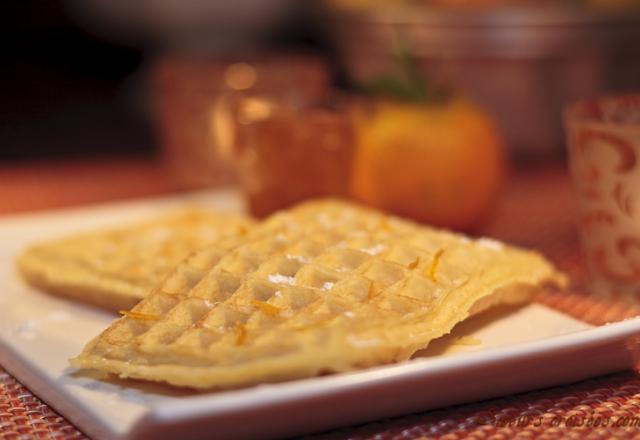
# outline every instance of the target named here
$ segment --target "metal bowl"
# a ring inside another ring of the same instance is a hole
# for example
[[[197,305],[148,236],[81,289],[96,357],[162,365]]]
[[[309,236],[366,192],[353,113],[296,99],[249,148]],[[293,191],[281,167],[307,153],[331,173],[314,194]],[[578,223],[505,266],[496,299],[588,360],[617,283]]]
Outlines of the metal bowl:
[[[393,6],[380,9],[354,10],[334,8],[329,11],[328,23],[334,43],[349,77],[356,82],[365,82],[381,74],[396,70],[393,54],[398,42],[408,45],[429,77],[449,83],[486,107],[501,123],[505,136],[515,157],[526,158],[554,155],[563,151],[561,110],[568,102],[602,92],[640,88],[640,9],[607,12],[573,8],[541,7],[511,7],[468,10],[436,9],[417,6]]]

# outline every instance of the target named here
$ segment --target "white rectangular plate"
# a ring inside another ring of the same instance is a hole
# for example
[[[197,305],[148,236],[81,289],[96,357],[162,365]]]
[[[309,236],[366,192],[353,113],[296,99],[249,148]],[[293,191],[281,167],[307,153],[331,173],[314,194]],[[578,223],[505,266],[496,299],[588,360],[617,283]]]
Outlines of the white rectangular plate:
[[[243,207],[236,192],[225,190],[30,215],[0,218],[0,364],[84,432],[97,439],[136,439],[162,437],[199,438],[231,438],[274,437],[307,433],[360,422],[573,381],[630,367],[632,361],[624,342],[640,331],[640,317],[596,329],[536,303],[517,309],[495,310],[459,325],[453,334],[436,342],[415,359],[400,364],[361,371],[225,392],[195,393],[132,381],[102,380],[77,373],[68,366],[67,359],[79,353],[86,342],[105,328],[116,317],[111,314],[39,292],[24,285],[15,274],[13,259],[27,244],[38,240],[105,226],[112,226],[158,213],[179,205],[197,203],[215,206],[224,211],[238,211]]]

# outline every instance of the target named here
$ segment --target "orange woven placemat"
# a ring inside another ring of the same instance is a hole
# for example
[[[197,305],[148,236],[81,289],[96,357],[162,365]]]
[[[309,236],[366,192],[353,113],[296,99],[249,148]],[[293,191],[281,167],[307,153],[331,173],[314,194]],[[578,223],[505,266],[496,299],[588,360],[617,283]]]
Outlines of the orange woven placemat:
[[[311,437],[319,439],[458,439],[465,438],[488,439],[526,438],[546,439],[575,438],[607,439],[612,438],[640,438],[640,380],[634,373],[626,372],[568,385],[434,411],[337,430]],[[577,238],[573,224],[574,210],[569,181],[561,167],[514,175],[492,218],[478,233],[540,250],[572,277],[573,287],[569,293],[545,292],[538,296],[537,300],[578,318],[597,325],[640,314],[640,309],[594,299],[584,293],[585,275],[578,250]],[[20,211],[53,206],[66,206],[86,202],[163,193],[172,189],[164,180],[164,175],[156,164],[140,162],[92,165],[98,172],[89,172],[87,166],[73,165],[84,171],[75,177],[61,177],[51,170],[40,180],[44,185],[31,182],[32,178],[43,172],[25,167],[20,171],[0,169],[0,177],[10,175],[30,185],[0,186],[0,212]],[[82,434],[33,395],[0,367],[0,439],[43,438],[85,438]],[[138,193],[135,184],[114,188],[113,183],[121,173],[137,177],[140,182]],[[82,179],[91,181],[92,190],[88,190]],[[2,206],[2,199],[13,205]],[[528,374],[521,371],[513,374]]]

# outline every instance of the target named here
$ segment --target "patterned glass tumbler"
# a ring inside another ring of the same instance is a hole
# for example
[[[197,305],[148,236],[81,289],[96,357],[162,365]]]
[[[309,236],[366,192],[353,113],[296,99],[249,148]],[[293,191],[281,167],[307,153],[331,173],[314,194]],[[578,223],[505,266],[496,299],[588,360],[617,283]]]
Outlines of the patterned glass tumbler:
[[[590,288],[594,295],[632,302],[640,302],[640,95],[624,95],[581,101],[569,106],[565,112],[565,124],[568,138],[569,162],[579,209],[578,225],[583,253],[591,275]]]

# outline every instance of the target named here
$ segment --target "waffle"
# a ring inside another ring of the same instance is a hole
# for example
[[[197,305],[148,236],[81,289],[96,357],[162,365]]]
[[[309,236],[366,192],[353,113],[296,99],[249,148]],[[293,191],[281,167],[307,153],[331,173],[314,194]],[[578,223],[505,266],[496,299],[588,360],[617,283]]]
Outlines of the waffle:
[[[45,291],[114,310],[129,309],[165,278],[175,266],[196,249],[209,245],[223,238],[241,235],[251,226],[252,221],[241,216],[225,215],[204,209],[190,208],[165,215],[159,218],[118,229],[81,234],[55,241],[35,245],[27,249],[17,260],[18,269],[28,283]]]
[[[158,288],[86,346],[83,352],[71,361],[76,368],[91,368],[129,377],[201,389],[237,387],[345,371],[404,360],[436,338],[448,333],[457,322],[494,304],[524,302],[542,282],[562,282],[562,278],[542,256],[486,239],[472,240],[464,236],[424,227],[345,202],[325,200],[309,202],[271,217],[240,239],[223,241],[200,251],[182,263]]]

